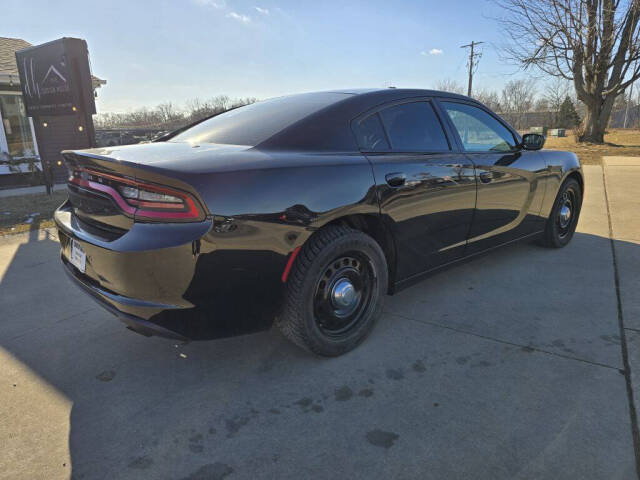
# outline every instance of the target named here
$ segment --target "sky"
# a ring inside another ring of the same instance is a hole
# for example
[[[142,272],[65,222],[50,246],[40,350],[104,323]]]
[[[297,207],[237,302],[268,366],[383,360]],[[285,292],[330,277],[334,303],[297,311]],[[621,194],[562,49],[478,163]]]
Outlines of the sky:
[[[65,0],[57,2],[38,0],[0,0],[1,23],[0,36],[19,38],[38,44],[65,36],[85,39],[88,43],[93,74],[109,82],[98,91],[97,112],[124,112],[145,106],[151,107],[163,102],[171,102],[179,106],[194,98],[206,99],[219,95],[265,98],[299,92],[347,88],[396,87],[435,88],[440,80],[451,79],[466,86],[468,51],[459,47],[473,40],[486,42],[481,48],[482,54],[473,87],[499,90],[507,81],[528,75],[500,59],[497,49],[505,40],[495,19],[501,14],[490,0],[355,1],[223,0],[100,0]]]

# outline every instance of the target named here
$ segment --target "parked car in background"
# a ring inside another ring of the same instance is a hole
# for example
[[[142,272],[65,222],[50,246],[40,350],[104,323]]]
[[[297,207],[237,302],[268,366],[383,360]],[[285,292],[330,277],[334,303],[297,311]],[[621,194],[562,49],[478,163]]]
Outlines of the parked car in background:
[[[234,109],[155,143],[63,152],[70,172],[68,201],[55,213],[65,269],[76,284],[137,332],[183,339],[215,338],[268,328],[274,320],[286,337],[305,349],[321,355],[340,355],[352,349],[368,335],[380,314],[384,296],[443,268],[516,240],[537,239],[547,247],[563,247],[571,240],[580,212],[584,182],[579,161],[573,153],[541,150],[545,138],[535,134],[522,136],[482,104],[464,96],[428,90],[378,89],[311,93],[277,98]]]

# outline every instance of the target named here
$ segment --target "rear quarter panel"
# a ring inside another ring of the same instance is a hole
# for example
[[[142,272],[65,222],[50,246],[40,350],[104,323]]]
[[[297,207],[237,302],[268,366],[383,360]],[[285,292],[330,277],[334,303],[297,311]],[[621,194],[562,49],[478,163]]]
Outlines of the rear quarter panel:
[[[375,184],[371,168],[364,156],[347,154],[343,156],[314,155],[310,157],[300,156],[295,161],[283,162],[281,157],[272,168],[249,168],[230,171],[218,171],[183,179],[195,187],[213,217],[213,227],[197,242],[194,276],[183,297],[197,306],[201,312],[216,312],[217,316],[255,322],[254,326],[242,330],[261,329],[267,325],[279,307],[284,289],[282,278],[289,257],[296,248],[302,246],[315,231],[335,219],[349,214],[378,214],[379,210],[375,195]]]

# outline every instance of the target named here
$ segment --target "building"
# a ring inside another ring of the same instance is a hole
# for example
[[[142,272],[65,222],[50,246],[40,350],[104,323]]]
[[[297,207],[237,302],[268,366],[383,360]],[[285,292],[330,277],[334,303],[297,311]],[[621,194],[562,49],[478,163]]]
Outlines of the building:
[[[30,42],[20,39],[0,37],[0,187],[38,183],[42,183],[40,156],[45,148],[50,154],[47,158],[58,158],[60,150],[68,148],[79,148],[87,139],[77,131],[75,116],[58,117],[55,121],[48,122],[44,120],[42,125],[34,125],[33,119],[26,116],[16,61],[15,52],[31,46]],[[53,176],[55,181],[65,180],[66,173],[60,159],[54,162]],[[92,75],[92,86],[95,91],[107,82]],[[41,127],[39,137],[44,145],[38,145],[36,139],[36,127]]]

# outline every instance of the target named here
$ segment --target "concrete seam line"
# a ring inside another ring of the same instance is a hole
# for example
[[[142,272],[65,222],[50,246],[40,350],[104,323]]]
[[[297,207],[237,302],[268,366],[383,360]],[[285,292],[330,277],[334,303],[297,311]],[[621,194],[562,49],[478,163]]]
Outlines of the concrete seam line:
[[[612,257],[614,273],[614,280],[617,304],[617,309],[618,321],[620,333],[621,347],[625,376],[632,431],[632,437],[636,462],[636,474],[640,480],[640,436],[638,426],[638,421],[633,392],[630,366],[628,358],[628,353],[620,290],[620,283],[615,244],[607,187],[606,170],[607,166],[603,163],[602,172],[603,186],[608,219],[609,235]]]
[[[55,324],[72,319],[79,316],[87,313],[93,310],[96,310],[100,307],[95,306],[68,316],[55,320],[51,323]],[[9,339],[9,341],[13,341],[18,340],[24,337],[24,336],[32,334],[34,332],[42,330],[48,327],[44,326],[44,324],[36,327],[29,329]]]
[[[624,374],[623,370],[615,366],[605,364],[558,353],[546,350],[530,345],[526,345],[517,343],[502,339],[480,334],[466,330],[453,327],[434,322],[420,320],[398,314],[386,312],[387,314],[418,323],[441,328],[464,334],[507,345],[541,353],[594,366],[605,368],[617,371],[622,374]]]

